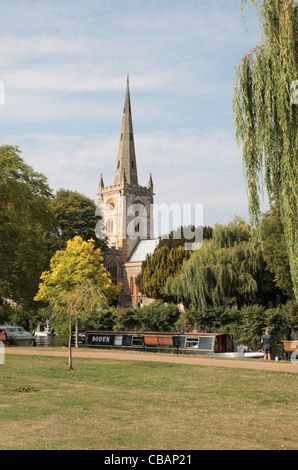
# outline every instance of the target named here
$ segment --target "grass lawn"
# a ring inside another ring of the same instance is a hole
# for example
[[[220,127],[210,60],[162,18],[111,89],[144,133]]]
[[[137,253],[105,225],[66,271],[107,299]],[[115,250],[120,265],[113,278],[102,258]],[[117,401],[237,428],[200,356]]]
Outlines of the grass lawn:
[[[121,361],[102,359],[74,359],[74,371],[68,372],[66,358],[34,356],[7,355],[5,364],[0,366],[0,425],[1,432],[0,449],[51,449],[154,450],[277,449],[298,450],[298,396],[297,375],[288,373],[150,362]]]

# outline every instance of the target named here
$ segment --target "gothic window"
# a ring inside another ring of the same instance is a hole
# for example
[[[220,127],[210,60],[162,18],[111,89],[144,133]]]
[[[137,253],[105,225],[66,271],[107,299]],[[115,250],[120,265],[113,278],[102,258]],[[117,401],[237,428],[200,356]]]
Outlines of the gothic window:
[[[106,232],[109,233],[113,233],[113,221],[114,220],[110,219],[107,221],[106,228]]]
[[[133,170],[134,168],[134,161],[131,161],[131,166]]]
[[[134,293],[134,280],[132,276],[130,279],[129,289],[130,287],[130,295],[133,295]]]
[[[116,285],[117,285],[118,281],[118,264],[116,259],[114,258],[110,258],[108,261],[107,265],[107,269],[110,273],[112,282]]]

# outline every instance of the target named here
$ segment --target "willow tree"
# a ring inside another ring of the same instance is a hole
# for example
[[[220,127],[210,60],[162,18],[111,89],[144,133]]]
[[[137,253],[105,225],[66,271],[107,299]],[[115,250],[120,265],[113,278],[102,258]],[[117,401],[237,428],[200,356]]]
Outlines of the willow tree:
[[[168,280],[165,289],[165,293],[170,296],[175,296],[177,300],[198,307],[202,312],[206,312],[209,307],[216,307],[229,305],[237,301],[241,305],[255,302],[258,287],[255,275],[262,265],[261,247],[256,247],[251,237],[250,227],[242,220],[237,218],[226,226],[219,225],[215,226],[212,239],[204,242],[201,249],[193,252],[189,260],[184,263],[179,274],[176,278]]]
[[[297,160],[298,150],[298,41],[298,13],[297,0],[249,0],[257,8],[261,31],[261,42],[250,50],[239,63],[235,71],[234,114],[237,142],[242,154],[249,201],[249,210],[252,227],[258,227],[260,218],[260,196],[265,185],[271,206],[275,205],[281,218],[285,234],[295,296],[298,300],[298,202]],[[243,0],[244,5],[247,0]]]

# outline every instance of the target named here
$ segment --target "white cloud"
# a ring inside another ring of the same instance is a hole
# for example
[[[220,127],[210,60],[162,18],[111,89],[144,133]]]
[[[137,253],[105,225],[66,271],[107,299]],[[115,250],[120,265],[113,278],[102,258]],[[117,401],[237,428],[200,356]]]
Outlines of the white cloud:
[[[189,2],[185,5],[178,2],[165,2],[156,8],[155,2],[150,2],[139,9],[136,2],[114,2],[108,7],[99,6],[97,2],[89,2],[89,11],[81,2],[75,1],[71,9],[67,3],[58,8],[56,3],[42,2],[42,6],[35,5],[35,9],[27,8],[17,2],[24,19],[24,28],[19,28],[17,22],[9,28],[3,23],[0,51],[1,62],[5,64],[0,77],[15,94],[25,91],[35,93],[38,100],[40,92],[62,93],[100,91],[120,91],[123,86],[122,77],[126,70],[131,68],[135,81],[135,90],[158,90],[165,93],[212,94],[227,92],[227,82],[224,87],[218,86],[231,77],[224,76],[221,64],[233,57],[241,44],[246,47],[247,40],[239,11],[233,7],[231,1],[225,6],[219,1],[207,6],[202,2]],[[11,20],[16,6],[7,6],[8,11],[2,12]],[[59,28],[53,35],[52,27]],[[240,57],[236,56],[234,66]],[[221,73],[220,82],[217,73]]]
[[[162,1],[114,0],[102,3],[97,0],[75,0],[71,1],[43,0],[37,2],[18,0],[4,5],[0,0],[0,27],[1,31],[0,54],[2,66],[0,78],[5,84],[5,106],[0,107],[1,143],[19,144],[26,161],[49,178],[49,184],[56,190],[62,187],[79,191],[95,199],[100,173],[104,173],[105,185],[112,184],[117,154],[125,89],[125,72],[130,71],[130,77],[136,149],[140,184],[147,184],[150,172],[152,172],[158,202],[203,203],[213,222],[224,215],[228,219],[236,212],[244,213],[247,203],[241,160],[236,149],[231,111],[233,88],[232,77],[235,66],[246,51],[255,44],[257,33],[254,15],[248,15],[247,22],[250,35],[246,35],[241,16],[240,4],[236,6],[234,0],[206,2],[202,0],[166,0]]]
[[[236,148],[233,136],[230,132],[211,128],[204,133],[192,128],[173,132],[164,132],[142,133],[135,136],[139,184],[147,185],[150,173],[152,173],[157,203],[204,204],[206,221],[211,225],[215,220],[221,220],[222,214],[231,219],[234,214],[247,214],[247,199],[243,176],[241,159]],[[105,186],[112,185],[114,176],[118,147],[119,135],[92,134],[86,135],[70,134],[66,135],[54,134],[41,134],[10,135],[5,136],[6,141],[21,145],[23,159],[38,171],[43,173],[48,177],[50,186],[55,190],[63,188],[79,191],[96,201],[100,174],[103,173]]]

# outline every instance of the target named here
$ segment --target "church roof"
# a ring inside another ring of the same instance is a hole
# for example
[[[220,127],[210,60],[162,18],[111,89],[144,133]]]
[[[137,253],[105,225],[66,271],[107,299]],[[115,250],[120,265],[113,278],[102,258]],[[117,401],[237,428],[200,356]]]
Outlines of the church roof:
[[[137,244],[128,259],[127,262],[140,262],[145,261],[146,257],[153,254],[155,250],[159,243],[159,239],[153,239],[149,240],[139,240]]]

